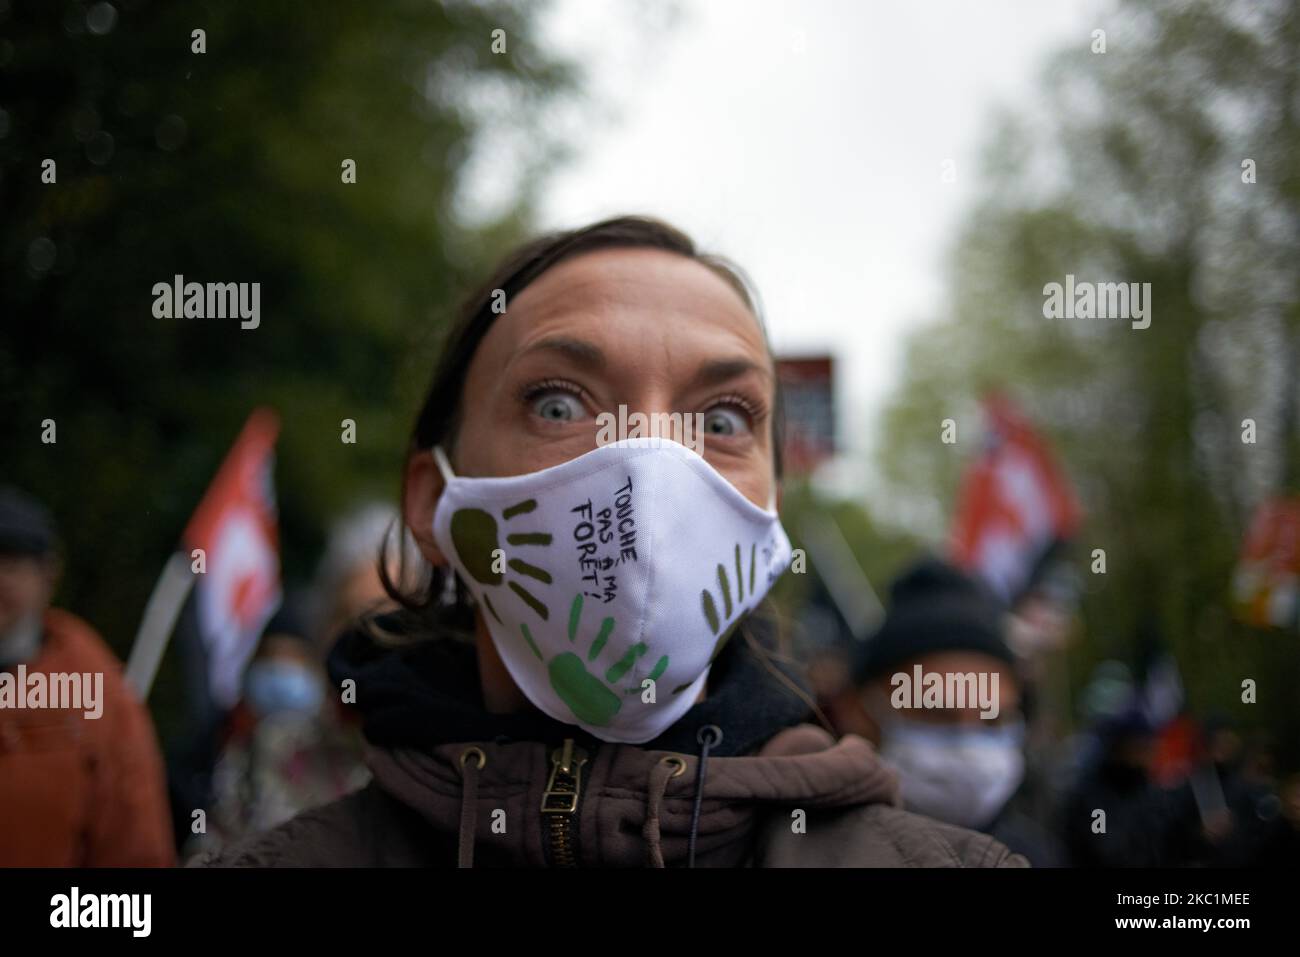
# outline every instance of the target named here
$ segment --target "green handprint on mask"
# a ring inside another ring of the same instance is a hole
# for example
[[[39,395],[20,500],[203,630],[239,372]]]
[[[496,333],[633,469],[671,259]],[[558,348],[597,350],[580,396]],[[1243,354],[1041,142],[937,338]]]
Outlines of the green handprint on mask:
[[[503,582],[543,620],[549,619],[549,608],[519,582],[507,579],[496,567],[497,552],[500,547],[497,519],[489,512],[475,508],[465,508],[453,513],[450,524],[452,542],[468,574],[481,584],[487,586],[499,586]],[[553,577],[546,570],[517,558],[510,558],[505,566],[517,574],[550,585]],[[544,532],[520,532],[506,535],[506,543],[512,546],[550,546],[553,536]],[[527,499],[502,510],[502,520],[507,521],[536,510],[536,499]],[[495,619],[501,621],[485,589],[483,602]]]
[[[701,607],[703,616],[712,634],[718,636],[708,663],[713,663],[739,626],[747,610],[743,604],[747,592],[751,597],[755,594],[756,576],[756,544],[751,544],[747,577],[743,566],[741,545],[737,543],[734,549],[734,585],[726,564],[720,563],[716,566],[716,581],[722,604],[721,610],[711,591],[706,588],[701,591]],[[671,694],[678,694],[690,687],[689,682],[673,689]],[[746,593],[746,579],[749,585]]]
[[[649,650],[643,641],[633,645],[600,675],[588,671],[607,646],[616,624],[614,618],[606,617],[602,621],[584,659],[575,652],[564,651],[550,660],[547,669],[552,688],[581,723],[597,727],[609,725],[622,707],[622,696],[614,689]],[[584,595],[578,594],[571,603],[567,633],[570,644],[576,644],[584,605]],[[669,666],[669,656],[660,657],[646,678],[657,681]],[[540,661],[545,659],[526,624],[520,624],[521,631],[530,648]],[[623,691],[623,696],[639,693],[642,679],[631,682],[631,686]]]

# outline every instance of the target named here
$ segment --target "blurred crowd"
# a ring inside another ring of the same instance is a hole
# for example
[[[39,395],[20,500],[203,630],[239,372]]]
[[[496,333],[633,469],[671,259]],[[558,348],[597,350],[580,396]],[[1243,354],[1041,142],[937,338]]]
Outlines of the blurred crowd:
[[[290,593],[265,628],[246,666],[239,702],[212,718],[200,708],[163,752],[149,715],[104,642],[84,620],[49,607],[60,570],[54,520],[39,502],[14,490],[0,492],[0,670],[54,673],[104,672],[106,706],[102,720],[88,721],[62,711],[0,709],[0,866],[149,866],[174,864],[251,836],[364,786],[370,776],[361,759],[359,730],[340,696],[329,687],[323,663],[332,638],[350,621],[386,603],[377,568],[379,551],[394,514],[382,505],[365,505],[336,523],[314,581],[299,593]]]
[[[1295,866],[1300,863],[1300,773],[1279,774],[1269,737],[1219,714],[1194,714],[1184,702],[1173,660],[1156,654],[1136,667],[1116,660],[1099,663],[1073,709],[1059,668],[1072,619],[1069,565],[1053,562],[1009,613],[982,585],[942,560],[926,557],[903,572],[891,586],[887,612],[866,641],[832,643],[807,634],[809,614],[800,640],[824,722],[869,739],[899,776],[906,809],[992,835],[1037,866],[1112,867],[1139,866]],[[62,711],[0,708],[0,865],[171,865],[241,840],[361,787],[370,778],[361,757],[362,740],[345,700],[327,680],[323,662],[333,640],[348,624],[388,603],[376,566],[395,513],[381,505],[364,506],[335,525],[311,587],[289,595],[266,627],[245,671],[239,703],[205,726],[190,727],[163,755],[147,710],[127,684],[106,645],[87,622],[49,606],[60,571],[56,525],[44,507],[29,496],[10,490],[0,493],[0,673],[105,673],[103,719],[88,722]],[[982,674],[996,700],[931,708],[899,700],[899,674]]]
[[[884,622],[869,639],[850,648],[815,651],[814,677],[836,729],[869,737],[900,775],[904,804],[911,810],[992,835],[1037,867],[1231,867],[1300,865],[1300,772],[1278,778],[1267,734],[1242,731],[1224,714],[1195,715],[1185,706],[1174,660],[1149,649],[1139,676],[1124,662],[1109,660],[1098,664],[1083,690],[1077,713],[1069,714],[1069,692],[1061,673],[1075,592],[1065,560],[1048,561],[1037,581],[1008,612],[982,584],[941,560],[924,557],[893,582]],[[897,674],[910,674],[919,665],[923,673],[997,674],[1000,706],[995,717],[977,707],[897,708],[891,700],[891,681]]]

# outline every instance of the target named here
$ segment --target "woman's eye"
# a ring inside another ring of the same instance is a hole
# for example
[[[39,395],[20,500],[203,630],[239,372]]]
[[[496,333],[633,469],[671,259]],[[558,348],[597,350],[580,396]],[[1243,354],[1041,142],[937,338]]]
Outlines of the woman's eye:
[[[585,410],[578,397],[568,392],[553,390],[536,397],[532,404],[533,413],[548,421],[557,422],[577,421],[585,416]]]
[[[748,423],[745,416],[735,409],[724,407],[716,407],[705,413],[703,422],[705,435],[727,436],[740,435],[748,431]]]

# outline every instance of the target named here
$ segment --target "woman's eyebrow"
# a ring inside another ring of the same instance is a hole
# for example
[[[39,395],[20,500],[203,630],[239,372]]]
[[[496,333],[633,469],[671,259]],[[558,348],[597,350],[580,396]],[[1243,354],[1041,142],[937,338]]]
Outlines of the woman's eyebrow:
[[[520,357],[539,351],[550,351],[560,353],[577,364],[596,370],[604,369],[607,361],[602,350],[594,344],[585,340],[562,336],[553,336],[538,340],[519,353]]]
[[[696,373],[693,379],[693,386],[710,386],[751,373],[755,373],[766,379],[771,379],[771,372],[766,366],[747,358],[731,358],[711,361],[703,364]]]

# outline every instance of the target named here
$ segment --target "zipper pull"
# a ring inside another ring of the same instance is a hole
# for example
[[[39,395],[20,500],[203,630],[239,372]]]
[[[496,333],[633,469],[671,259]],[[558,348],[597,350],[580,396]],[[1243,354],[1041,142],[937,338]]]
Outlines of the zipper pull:
[[[576,811],[581,789],[581,778],[582,768],[589,758],[585,750],[574,745],[572,738],[565,740],[562,747],[556,749],[551,753],[552,769],[542,801],[541,810],[543,814],[572,814]]]

